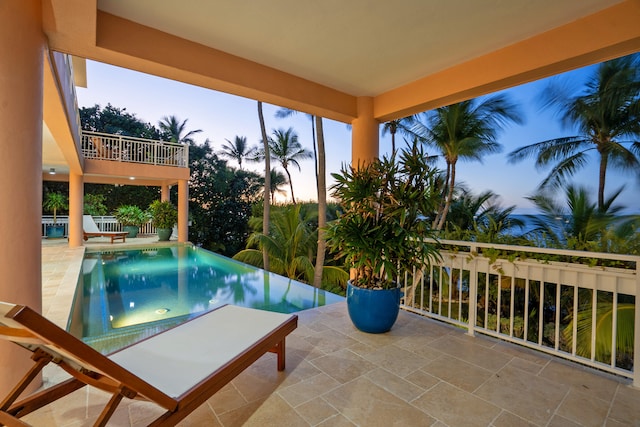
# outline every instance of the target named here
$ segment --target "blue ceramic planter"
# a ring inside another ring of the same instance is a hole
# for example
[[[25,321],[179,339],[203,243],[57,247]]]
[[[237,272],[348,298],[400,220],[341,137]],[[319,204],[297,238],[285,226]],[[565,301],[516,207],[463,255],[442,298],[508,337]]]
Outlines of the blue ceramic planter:
[[[46,234],[47,238],[63,238],[64,236],[64,225],[47,225],[46,230]]]
[[[139,228],[138,226],[126,225],[124,226],[123,227],[123,231],[125,231],[129,233],[126,237],[133,238],[137,237],[138,231],[139,233]]]
[[[399,288],[384,290],[373,290],[360,288],[352,285],[348,281],[347,294],[347,304],[350,317],[356,328],[364,332],[371,333],[383,333],[389,331],[395,322],[399,312],[399,304],[402,292]]]
[[[157,228],[157,232],[159,240],[160,241],[166,241],[170,240],[173,230],[172,228]]]

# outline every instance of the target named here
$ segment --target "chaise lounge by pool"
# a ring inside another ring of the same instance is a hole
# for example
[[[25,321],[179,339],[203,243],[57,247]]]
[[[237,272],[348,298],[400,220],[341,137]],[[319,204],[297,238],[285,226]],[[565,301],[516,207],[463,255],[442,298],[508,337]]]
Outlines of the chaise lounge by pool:
[[[181,323],[201,313],[229,304],[284,313],[292,313],[341,301],[342,297],[193,246],[171,246],[126,250],[87,252],[83,261],[82,272],[76,292],[67,329],[74,335],[103,353],[111,352]]]

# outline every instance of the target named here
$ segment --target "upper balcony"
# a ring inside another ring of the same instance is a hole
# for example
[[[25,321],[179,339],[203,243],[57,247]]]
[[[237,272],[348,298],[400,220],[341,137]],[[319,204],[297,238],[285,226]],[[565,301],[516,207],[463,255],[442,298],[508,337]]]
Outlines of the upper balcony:
[[[113,161],[115,162],[136,163],[149,165],[170,166],[182,168],[188,168],[189,163],[188,154],[188,146],[176,143],[103,133],[82,131],[82,153],[85,159]]]

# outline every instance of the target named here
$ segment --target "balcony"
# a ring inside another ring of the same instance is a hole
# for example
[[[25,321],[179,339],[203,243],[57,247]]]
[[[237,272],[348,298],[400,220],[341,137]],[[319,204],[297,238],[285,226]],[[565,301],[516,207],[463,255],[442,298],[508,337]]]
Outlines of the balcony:
[[[82,131],[82,153],[85,159],[130,163],[187,168],[189,163],[188,154],[188,146],[176,143],[103,133]]]

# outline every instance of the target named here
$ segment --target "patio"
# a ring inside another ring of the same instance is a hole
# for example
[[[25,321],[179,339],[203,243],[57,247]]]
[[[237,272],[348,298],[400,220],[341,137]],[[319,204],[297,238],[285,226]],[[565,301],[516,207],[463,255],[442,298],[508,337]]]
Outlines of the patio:
[[[511,344],[479,335],[475,338],[467,336],[463,330],[403,311],[391,332],[381,335],[371,335],[359,332],[351,325],[344,302],[299,313],[299,327],[287,340],[287,370],[281,374],[277,372],[273,355],[264,356],[185,420],[180,425],[247,426],[281,425],[292,426],[386,426],[390,425],[443,426],[597,426],[640,425],[640,390],[631,388],[628,381]],[[53,321],[64,327],[85,248],[69,248],[65,241],[42,241],[43,313]],[[90,425],[108,400],[108,395],[89,389],[82,389],[50,407],[29,415],[23,420],[34,425],[79,426]],[[142,402],[123,402],[112,419],[112,426],[144,426],[162,411],[154,405]],[[45,372],[45,383],[54,383],[65,377],[54,367]],[[131,239],[126,245],[153,244],[158,239],[154,236]],[[91,239],[86,247],[96,247],[106,244],[100,239]],[[110,248],[126,246],[122,244],[109,245],[105,245]]]

